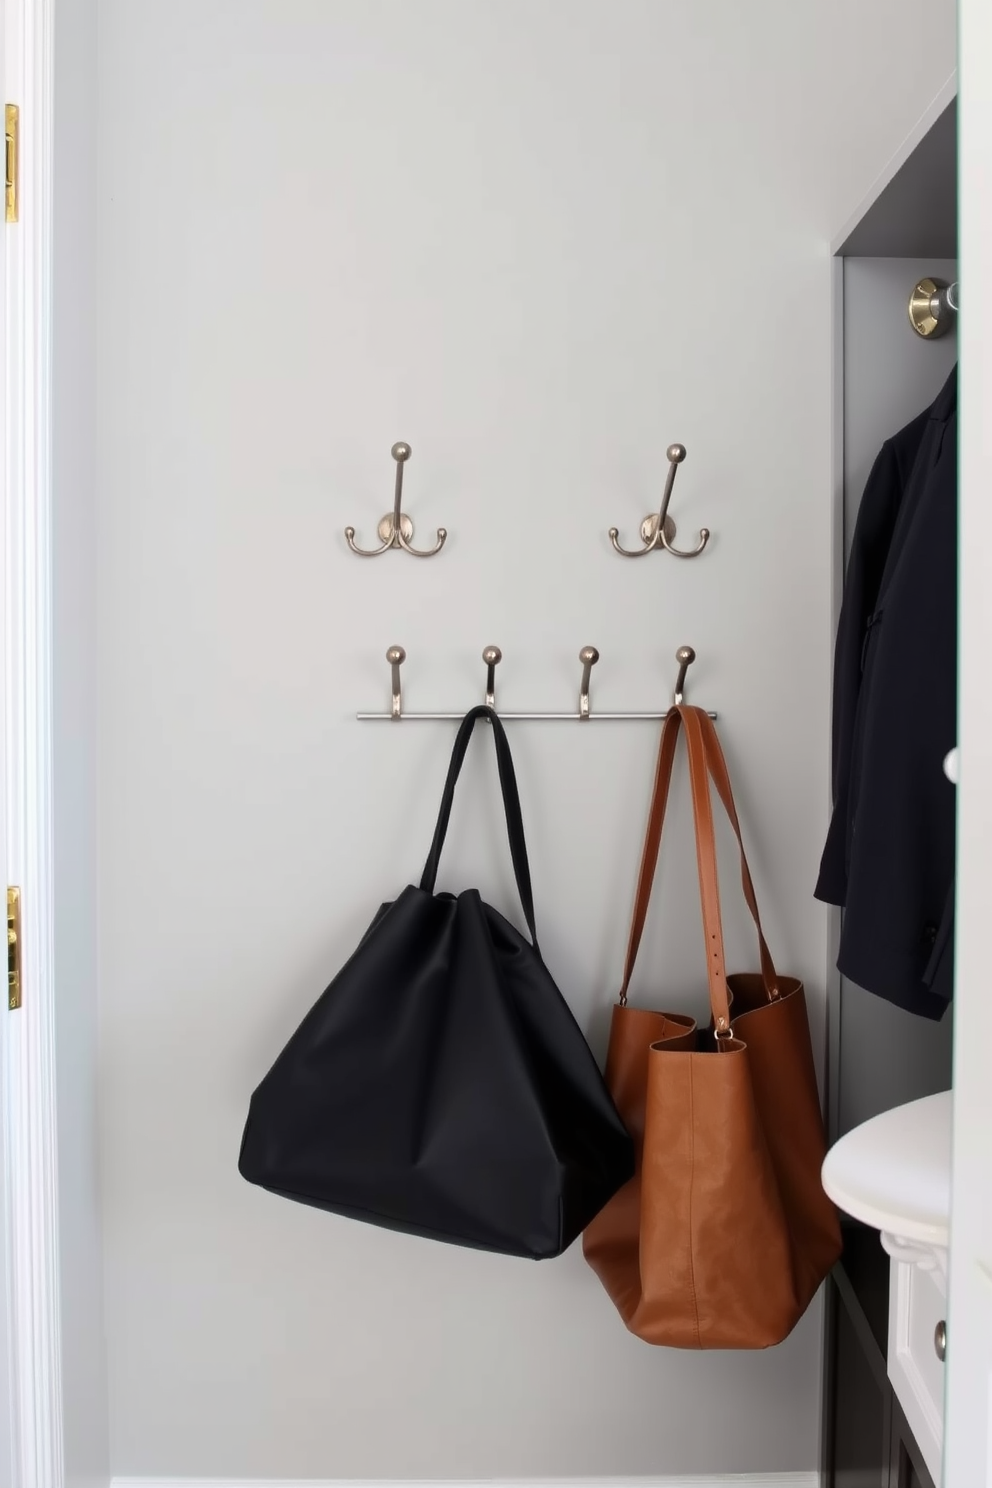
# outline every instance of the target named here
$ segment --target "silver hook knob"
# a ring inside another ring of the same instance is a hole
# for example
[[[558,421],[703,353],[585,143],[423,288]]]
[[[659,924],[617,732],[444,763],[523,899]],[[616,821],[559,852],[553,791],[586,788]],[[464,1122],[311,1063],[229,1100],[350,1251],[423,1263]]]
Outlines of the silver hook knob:
[[[679,669],[674,694],[674,706],[681,706],[684,701],[684,691],[687,672],[689,667],[696,660],[696,654],[692,646],[681,646],[676,653],[676,659],[679,664]]]
[[[405,649],[401,646],[390,646],[386,653],[386,659],[391,667],[391,717],[396,720],[400,720],[402,716],[401,679],[400,669],[406,658]]]
[[[489,707],[495,710],[496,706],[495,691],[495,668],[502,659],[501,649],[497,646],[488,646],[483,650],[482,658],[487,667],[487,677],[485,703]]]
[[[589,695],[591,672],[592,667],[598,662],[600,654],[595,646],[586,646],[579,652],[579,659],[583,667],[579,703],[579,720],[587,720],[590,716],[590,700]]]

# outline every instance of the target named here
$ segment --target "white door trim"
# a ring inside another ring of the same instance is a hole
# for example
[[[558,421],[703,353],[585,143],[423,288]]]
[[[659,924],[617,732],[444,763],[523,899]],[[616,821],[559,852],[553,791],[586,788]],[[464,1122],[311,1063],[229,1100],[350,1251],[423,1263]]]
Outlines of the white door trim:
[[[52,836],[52,536],[51,532],[53,176],[53,0],[3,0],[5,100],[18,103],[21,111],[20,222],[5,228],[4,341],[4,598],[6,715],[3,742],[5,845],[8,879],[22,888],[22,944],[23,1006],[15,1013],[4,1008],[3,1073],[6,1137],[5,1161],[14,1488],[63,1488],[61,1398],[53,937],[54,911]]]
[[[10,1300],[13,1294],[11,1260],[13,1214],[10,1201],[7,1105],[6,1092],[9,1086],[7,1063],[8,1026],[0,1005],[0,1480],[13,1479],[14,1427],[12,1398],[13,1358]],[[3,494],[6,512],[7,393],[8,367],[7,301],[9,296],[8,249],[9,228],[0,225],[0,348],[4,349],[0,357],[0,459],[3,463]],[[6,714],[7,682],[6,554],[7,550],[6,524],[6,519],[0,526],[0,568],[3,602],[0,606],[0,694]],[[0,102],[13,101],[8,85],[8,48],[6,0],[0,1]],[[4,790],[0,795],[0,858],[4,880],[9,883],[12,877],[7,873],[6,794]],[[0,732],[0,780],[6,780],[6,737]]]
[[[968,294],[960,325],[960,550],[961,560],[959,758],[955,973],[955,1048],[944,1481],[946,1488],[992,1488],[992,1103],[987,1060],[988,988],[988,904],[992,867],[992,764],[989,745],[992,715],[989,685],[989,652],[992,641],[992,597],[988,580],[988,557],[992,528],[989,481],[992,476],[989,400],[992,395],[992,290],[988,258],[992,245],[992,146],[992,23],[987,0],[961,0],[959,27],[962,85],[960,127],[961,267]]]

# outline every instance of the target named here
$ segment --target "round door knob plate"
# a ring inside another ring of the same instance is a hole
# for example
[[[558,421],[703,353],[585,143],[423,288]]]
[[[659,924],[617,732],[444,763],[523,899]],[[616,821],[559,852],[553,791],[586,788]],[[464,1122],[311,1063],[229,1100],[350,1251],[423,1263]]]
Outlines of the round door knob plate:
[[[938,1360],[942,1363],[945,1361],[947,1344],[947,1329],[945,1320],[940,1320],[936,1326],[934,1336],[934,1344],[935,1350]]]

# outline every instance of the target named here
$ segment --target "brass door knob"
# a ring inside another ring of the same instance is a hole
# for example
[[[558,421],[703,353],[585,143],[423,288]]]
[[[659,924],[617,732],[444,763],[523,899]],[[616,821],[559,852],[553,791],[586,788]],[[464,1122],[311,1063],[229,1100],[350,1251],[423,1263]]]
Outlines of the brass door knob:
[[[911,326],[920,337],[928,339],[940,337],[948,331],[953,323],[958,306],[958,286],[928,277],[920,280],[914,287],[909,300],[908,310]]]

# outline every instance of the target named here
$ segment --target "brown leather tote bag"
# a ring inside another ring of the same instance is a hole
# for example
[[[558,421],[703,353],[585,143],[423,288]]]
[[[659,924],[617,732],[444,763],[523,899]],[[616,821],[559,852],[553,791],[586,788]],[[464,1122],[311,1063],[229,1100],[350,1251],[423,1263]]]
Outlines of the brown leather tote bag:
[[[613,1010],[606,1076],[608,1087],[636,1146],[637,1171],[585,1230],[583,1251],[632,1332],[651,1344],[690,1348],[762,1348],[788,1336],[841,1252],[839,1217],[821,1187],[820,1170],[826,1146],[802,983],[776,973],[762,931],[725,760],[712,722],[701,709],[683,705],[670,713],[664,724],[618,1007]],[[689,1016],[628,1007],[627,992],[645,918],[657,861],[676,745],[684,729],[688,750],[712,1023],[702,1031]],[[758,933],[761,972],[725,975],[710,784],[712,779],[740,844],[742,889]]]

